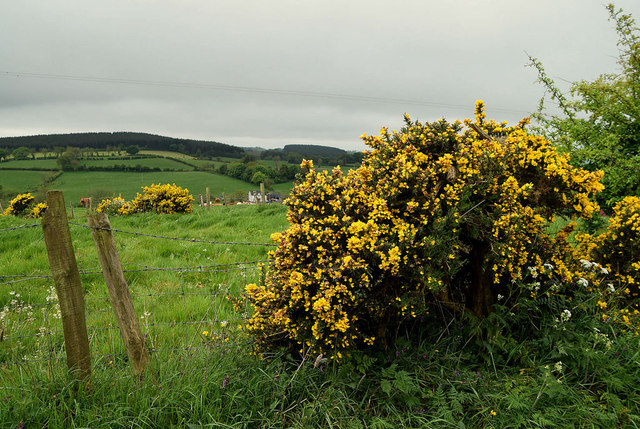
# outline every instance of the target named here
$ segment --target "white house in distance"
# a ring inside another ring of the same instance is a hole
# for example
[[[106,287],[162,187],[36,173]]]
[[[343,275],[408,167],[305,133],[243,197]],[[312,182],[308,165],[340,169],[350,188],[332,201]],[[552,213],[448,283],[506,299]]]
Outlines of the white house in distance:
[[[264,201],[262,198],[262,195],[260,191],[248,191],[248,202],[251,204],[255,204],[267,202],[270,203],[278,202],[282,202],[283,198],[281,194],[277,193],[266,193]]]

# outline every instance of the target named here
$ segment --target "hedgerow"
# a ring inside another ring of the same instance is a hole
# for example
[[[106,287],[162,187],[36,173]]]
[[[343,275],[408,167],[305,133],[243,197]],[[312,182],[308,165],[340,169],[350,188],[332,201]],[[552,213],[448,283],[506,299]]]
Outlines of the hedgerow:
[[[456,312],[483,318],[490,314],[499,297],[514,301],[523,293],[530,297],[556,294],[581,277],[581,267],[568,240],[573,224],[552,235],[547,227],[557,216],[590,218],[599,208],[592,197],[601,190],[602,172],[591,172],[570,166],[568,155],[560,155],[547,139],[526,133],[526,119],[514,127],[486,120],[483,102],[477,102],[475,121],[421,123],[405,117],[405,126],[398,132],[382,128],[379,136],[361,136],[370,149],[361,167],[345,175],[337,168],[331,172],[314,170],[311,161],[301,163],[306,174],[294,187],[287,202],[290,227],[283,233],[272,236],[279,246],[270,254],[271,266],[262,284],[249,284],[246,289],[255,310],[247,329],[256,336],[260,350],[281,345],[340,358],[342,351],[386,343],[403,321],[427,317],[436,303]],[[528,283],[520,280],[534,272],[560,278],[562,282]],[[528,286],[514,292],[514,284]]]

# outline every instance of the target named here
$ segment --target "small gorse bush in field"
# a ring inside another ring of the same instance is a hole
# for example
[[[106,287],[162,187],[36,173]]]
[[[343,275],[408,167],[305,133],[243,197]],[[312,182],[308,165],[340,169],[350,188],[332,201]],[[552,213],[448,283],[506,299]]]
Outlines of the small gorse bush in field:
[[[46,203],[41,203],[35,204],[35,198],[29,193],[22,194],[18,194],[15,198],[11,200],[8,206],[1,215],[8,215],[29,217],[34,218],[38,218],[42,217],[47,207]]]
[[[273,237],[279,246],[270,256],[272,264],[264,283],[247,285],[247,294],[256,308],[248,327],[263,349],[282,344],[339,358],[345,350],[386,343],[403,321],[429,316],[431,305],[438,302],[454,311],[482,318],[491,313],[499,295],[510,302],[525,291],[528,298],[562,292],[563,285],[544,283],[539,287],[515,292],[511,289],[526,282],[513,282],[534,272],[552,274],[569,284],[579,278],[580,265],[567,239],[574,227],[573,223],[551,235],[546,226],[558,216],[590,218],[599,208],[592,197],[601,190],[602,171],[591,172],[569,165],[569,156],[559,154],[547,139],[526,133],[527,119],[514,127],[486,120],[483,102],[477,101],[475,121],[420,123],[405,116],[405,126],[398,132],[382,128],[380,135],[361,137],[371,147],[361,167],[344,175],[340,170],[316,171],[308,160],[301,164],[306,173],[295,186],[288,201],[290,229]]]
[[[165,214],[184,213],[191,213],[193,209],[192,205],[193,197],[186,188],[184,189],[174,184],[154,184],[143,188],[143,194],[138,193],[136,197],[132,201],[126,202],[121,198],[117,197],[112,199],[103,200],[97,209],[98,212],[102,212],[113,215],[117,214],[124,215],[136,213],[155,211],[157,213]]]

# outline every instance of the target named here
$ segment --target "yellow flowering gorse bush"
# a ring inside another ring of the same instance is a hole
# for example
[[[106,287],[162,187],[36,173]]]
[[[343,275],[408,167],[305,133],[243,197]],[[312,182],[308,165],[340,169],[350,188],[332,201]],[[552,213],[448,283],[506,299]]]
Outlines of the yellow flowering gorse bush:
[[[186,188],[182,188],[173,184],[153,184],[150,186],[143,187],[143,194],[137,193],[137,196],[131,201],[127,202],[118,197],[111,199],[103,200],[97,209],[98,212],[104,212],[110,214],[116,214],[125,215],[137,213],[153,211],[163,214],[186,213],[192,213],[193,209],[192,205],[193,197]]]
[[[3,214],[6,215],[21,216],[29,213],[30,206],[34,203],[35,199],[30,193],[26,193],[22,194],[18,194],[15,198],[10,201],[9,206],[5,209]]]
[[[635,300],[640,294],[640,197],[634,196],[628,196],[614,206],[614,214],[609,220],[607,229],[601,234],[595,236],[584,234],[577,236],[580,243],[579,249],[583,257],[598,262],[611,276],[610,280],[616,289],[624,293],[627,300]]]
[[[115,198],[110,198],[102,200],[98,206],[96,211],[100,213],[105,213],[109,215],[117,215],[121,214],[119,211],[126,203],[124,199],[120,197],[113,197]]]
[[[398,132],[383,128],[378,136],[361,136],[370,148],[361,167],[344,175],[337,167],[331,172],[314,170],[311,161],[304,161],[301,166],[306,172],[287,199],[289,229],[273,237],[279,247],[269,255],[272,262],[264,283],[247,285],[246,291],[256,310],[247,327],[255,335],[262,349],[281,344],[341,358],[341,351],[387,341],[394,328],[405,319],[428,315],[429,306],[435,302],[482,317],[489,313],[499,293],[504,294],[512,279],[521,279],[527,266],[542,270],[551,265],[555,274],[570,281],[574,275],[573,252],[567,241],[571,226],[552,237],[545,226],[558,214],[588,218],[598,207],[591,197],[603,188],[599,181],[603,173],[576,169],[542,137],[526,134],[524,120],[517,127],[485,120],[483,102],[477,102],[475,121],[420,123],[405,117],[405,126]]]
[[[29,216],[35,219],[43,217],[45,212],[47,208],[48,207],[46,203],[37,203],[32,209]]]

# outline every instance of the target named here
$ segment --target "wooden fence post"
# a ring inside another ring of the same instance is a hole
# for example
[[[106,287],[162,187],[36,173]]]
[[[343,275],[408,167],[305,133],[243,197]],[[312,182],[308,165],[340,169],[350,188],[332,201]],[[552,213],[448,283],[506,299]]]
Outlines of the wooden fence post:
[[[74,202],[70,201],[70,214],[71,212],[70,217],[73,218],[74,218],[74,208],[73,203]]]
[[[203,195],[201,194],[199,195],[200,203],[201,208],[204,208],[204,202]]]
[[[261,182],[260,185],[260,191],[261,199],[261,203],[265,203],[266,202],[265,187],[263,182]]]
[[[47,191],[47,207],[42,223],[44,238],[55,287],[59,302],[63,326],[67,363],[68,367],[81,379],[87,379],[91,372],[91,360],[86,325],[84,297],[74,252],[67,218],[67,214],[62,191]]]
[[[223,199],[223,205],[225,205],[226,207],[227,203],[226,199],[226,195],[223,191],[222,195]]]
[[[88,217],[89,226],[92,227],[92,234],[96,247],[111,302],[125,347],[133,368],[134,374],[140,377],[144,372],[149,361],[149,357],[140,328],[127,283],[125,278],[108,217],[105,213],[97,213]]]
[[[210,189],[208,186],[206,189],[206,197],[207,209],[210,210],[211,206],[211,198]]]

